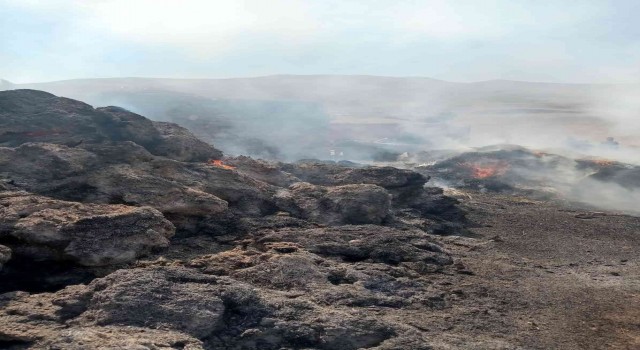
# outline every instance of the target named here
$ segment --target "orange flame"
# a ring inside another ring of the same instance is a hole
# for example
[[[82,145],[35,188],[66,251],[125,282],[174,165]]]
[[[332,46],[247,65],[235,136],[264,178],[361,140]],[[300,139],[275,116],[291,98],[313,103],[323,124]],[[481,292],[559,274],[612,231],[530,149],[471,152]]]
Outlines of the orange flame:
[[[592,162],[596,165],[604,167],[615,165],[615,161],[607,159],[593,159]]]
[[[463,166],[471,170],[471,174],[473,178],[480,179],[485,179],[491,177],[503,175],[506,173],[510,166],[505,162],[498,162],[491,164],[470,163],[466,163],[460,164]]]
[[[543,156],[547,156],[550,154],[545,152],[539,151],[534,151],[532,152],[535,157],[540,158],[545,157]]]
[[[207,164],[211,165],[225,169],[231,170],[235,169],[235,167],[228,165],[224,164],[222,161],[223,160],[215,160],[211,159],[213,160],[209,160]]]

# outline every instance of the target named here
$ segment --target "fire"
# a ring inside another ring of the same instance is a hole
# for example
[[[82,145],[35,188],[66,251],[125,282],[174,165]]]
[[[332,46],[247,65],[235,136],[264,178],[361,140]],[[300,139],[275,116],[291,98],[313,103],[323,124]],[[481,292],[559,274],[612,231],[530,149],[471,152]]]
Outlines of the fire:
[[[596,165],[604,167],[608,167],[614,165],[615,165],[615,161],[607,159],[593,159],[592,162]]]
[[[545,152],[539,151],[533,151],[533,155],[538,158],[541,158],[549,155],[550,154]]]
[[[228,165],[224,164],[222,161],[223,160],[215,160],[211,159],[213,160],[209,160],[207,164],[211,165],[225,169],[231,170],[235,169],[235,167]]]
[[[471,170],[471,174],[473,178],[480,179],[485,179],[491,177],[503,175],[506,173],[510,166],[505,162],[501,162],[497,162],[488,164],[474,163],[462,163],[461,165]]]

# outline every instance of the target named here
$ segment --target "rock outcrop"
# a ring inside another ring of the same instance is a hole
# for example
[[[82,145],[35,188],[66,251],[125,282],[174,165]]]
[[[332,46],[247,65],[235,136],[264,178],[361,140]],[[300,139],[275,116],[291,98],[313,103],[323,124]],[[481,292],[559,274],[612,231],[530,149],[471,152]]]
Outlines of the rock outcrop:
[[[390,194],[379,186],[366,184],[360,185],[349,185],[329,187],[317,186],[308,183],[300,182],[293,185],[287,190],[280,190],[276,196],[278,207],[285,210],[295,216],[315,222],[334,225],[351,224],[381,224],[390,214]]]
[[[27,142],[41,142],[73,146],[85,143],[89,144],[107,141],[132,141],[142,146],[153,154],[184,161],[200,161],[208,159],[218,159],[222,155],[220,151],[198,140],[184,129],[168,123],[154,123],[146,118],[118,107],[94,108],[82,102],[55,96],[45,92],[33,90],[11,90],[0,93],[0,146],[15,147]]]
[[[213,215],[226,211],[229,203],[236,210],[246,214],[259,214],[272,208],[271,197],[275,190],[269,185],[234,172],[201,163],[184,163],[154,156],[138,145],[130,142],[89,145],[85,148],[43,143],[28,143],[15,148],[0,148],[0,172],[7,181],[28,191],[60,199],[99,203],[112,203],[153,206],[164,213],[192,216]]]
[[[172,224],[163,217],[161,213],[151,207],[136,207],[120,205],[103,205],[85,204],[55,200],[22,192],[1,192],[0,197],[0,240],[11,239],[13,243],[13,249],[16,254],[30,257],[36,260],[55,260],[59,261],[70,260],[84,266],[101,266],[128,263],[154,249],[167,247],[175,229]]]
[[[333,185],[362,184],[373,184],[387,189],[413,187],[419,187],[423,185],[428,181],[428,177],[422,175],[413,171],[389,167],[361,167],[355,168],[343,166],[334,163],[318,162],[300,162],[302,163],[282,164],[281,168],[285,171],[289,172],[301,180],[315,184],[328,186]]]
[[[74,345],[86,338],[90,345],[103,334],[106,342],[133,344],[146,340],[161,348],[187,344],[193,348],[266,349],[298,348],[319,349],[397,349],[400,342],[411,348],[421,349],[426,339],[393,318],[376,318],[367,313],[367,308],[382,307],[392,309],[441,303],[426,282],[415,278],[429,273],[409,265],[391,265],[377,253],[368,252],[372,258],[362,261],[360,267],[355,268],[338,254],[316,249],[327,236],[318,231],[302,231],[297,234],[308,238],[298,246],[279,240],[292,241],[284,237],[267,236],[247,249],[238,249],[214,255],[198,256],[188,261],[148,261],[144,267],[118,271],[85,285],[71,286],[57,292],[40,294],[8,293],[0,296],[0,339],[31,345],[36,348],[51,344],[59,344],[66,338]],[[375,233],[376,226],[364,226],[340,232],[348,235],[343,239],[364,238],[370,235],[400,237],[400,232]],[[400,255],[397,260],[425,261],[424,257],[406,247],[397,246],[388,252]],[[426,249],[417,231],[406,242],[420,250]],[[339,230],[331,234],[335,243],[341,239]],[[304,246],[319,253],[309,252]],[[117,339],[118,334],[127,339]]]
[[[241,156],[237,157],[224,159],[226,163],[236,168],[239,173],[243,174],[255,179],[280,187],[287,187],[297,182],[301,182],[301,180],[292,174],[285,171],[281,168],[280,164],[277,163],[254,159],[246,156]]]
[[[201,341],[183,333],[166,330],[155,330],[147,328],[131,327],[105,326],[107,327],[74,327],[54,332],[41,333],[42,340],[37,343],[36,348],[45,349],[84,350],[90,349],[101,350],[126,349],[189,350],[204,350]]]
[[[145,327],[154,329],[163,328],[184,332],[198,338],[204,338],[222,325],[225,306],[222,298],[229,288],[238,288],[221,285],[216,278],[197,274],[186,269],[163,269],[120,270],[100,279],[94,280],[79,297],[67,300],[59,299],[55,302],[65,307],[86,308],[72,323],[84,325],[113,325]],[[87,301],[85,305],[76,305],[81,300]]]
[[[315,254],[341,261],[356,262],[365,261],[395,265],[405,263],[409,266],[419,266],[418,270],[427,269],[426,265],[431,265],[435,268],[452,264],[452,260],[439,245],[435,243],[423,232],[419,230],[399,230],[391,228],[371,225],[357,226],[353,225],[331,228],[320,228],[303,230],[293,229],[285,229],[270,233],[260,238],[258,242],[262,244],[277,242],[284,242],[293,243]]]
[[[415,313],[443,307],[448,301],[432,282],[434,275],[452,273],[454,260],[431,233],[461,216],[456,201],[425,185],[429,178],[412,171],[393,168],[314,163],[283,164],[242,157],[228,158],[175,124],[155,122],[117,107],[96,108],[79,102],[32,90],[0,91],[0,294],[0,347],[43,349],[112,349],[116,348],[273,350],[280,349],[429,349],[426,333],[402,321],[405,308]]]
[[[383,188],[388,191],[391,196],[391,207],[397,211],[410,210],[417,211],[416,215],[437,220],[443,219],[459,221],[464,220],[464,213],[455,205],[459,202],[453,198],[445,196],[441,188],[426,187],[429,177],[411,170],[388,167],[347,167],[335,163],[317,162],[304,162],[291,164],[281,164],[281,169],[294,175],[298,178],[316,185],[329,186],[338,186],[360,184],[372,184]],[[400,213],[401,217],[406,213]]]
[[[174,160],[190,162],[197,161],[203,162],[212,159],[218,159],[222,158],[222,152],[214,148],[210,145],[198,139],[190,132],[186,129],[174,123],[160,122],[153,122],[153,126],[158,130],[162,141],[153,149],[154,153]]]

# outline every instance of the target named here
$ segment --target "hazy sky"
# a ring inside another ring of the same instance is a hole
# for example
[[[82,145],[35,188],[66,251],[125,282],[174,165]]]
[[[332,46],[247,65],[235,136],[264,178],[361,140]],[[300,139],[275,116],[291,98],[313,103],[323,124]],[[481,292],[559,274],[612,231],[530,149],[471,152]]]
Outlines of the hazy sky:
[[[210,78],[280,74],[360,74],[402,76],[423,76],[455,81],[471,81],[499,79],[564,82],[640,82],[640,0],[634,0],[459,0],[386,1],[370,0],[134,0],[0,0],[0,77],[15,82],[31,82],[80,78],[135,76],[162,77]]]

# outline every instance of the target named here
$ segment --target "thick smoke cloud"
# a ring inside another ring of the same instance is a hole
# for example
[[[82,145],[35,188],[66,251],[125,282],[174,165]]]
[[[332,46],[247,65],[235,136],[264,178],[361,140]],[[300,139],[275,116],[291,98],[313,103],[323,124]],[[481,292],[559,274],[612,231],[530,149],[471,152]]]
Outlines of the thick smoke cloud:
[[[640,126],[636,94],[640,89],[638,85],[600,85],[554,84],[495,81],[465,84],[422,78],[396,78],[361,76],[272,76],[259,78],[212,80],[120,79],[72,81],[46,84],[17,85],[10,88],[35,88],[86,101],[94,105],[118,105],[154,119],[179,123],[231,155],[245,154],[260,158],[293,161],[303,158],[312,158],[361,162],[390,162],[400,166],[413,160],[420,152],[443,150],[442,154],[452,155],[497,144],[493,149],[505,149],[511,144],[562,156],[570,160],[596,157],[633,164],[640,164]],[[582,182],[594,172],[576,171],[573,164],[519,169],[521,177],[536,183],[542,178],[550,188],[568,198],[624,209],[626,204],[631,204],[615,181]],[[630,189],[626,196],[634,198]]]
[[[588,203],[597,208],[627,212],[633,214],[640,214],[640,209],[637,204],[640,203],[640,188],[629,188],[613,183],[602,182],[596,180],[588,179],[581,182],[579,187],[577,186],[568,194],[568,198],[581,202]]]
[[[128,79],[85,80],[13,86],[41,89],[98,105],[119,105],[155,119],[178,122],[192,129],[202,137],[217,144],[229,153],[247,152],[231,144],[251,139],[265,147],[278,149],[272,156],[292,160],[296,157],[324,157],[333,149],[348,160],[361,161],[372,160],[376,152],[409,153],[427,149],[465,149],[496,144],[513,144],[575,156],[597,156],[635,163],[639,162],[640,107],[635,96],[640,89],[639,85],[591,85],[530,83],[506,81],[493,81],[465,84],[422,78],[394,78],[363,76],[272,76],[259,78],[208,80]],[[270,155],[248,152],[265,158]]]

